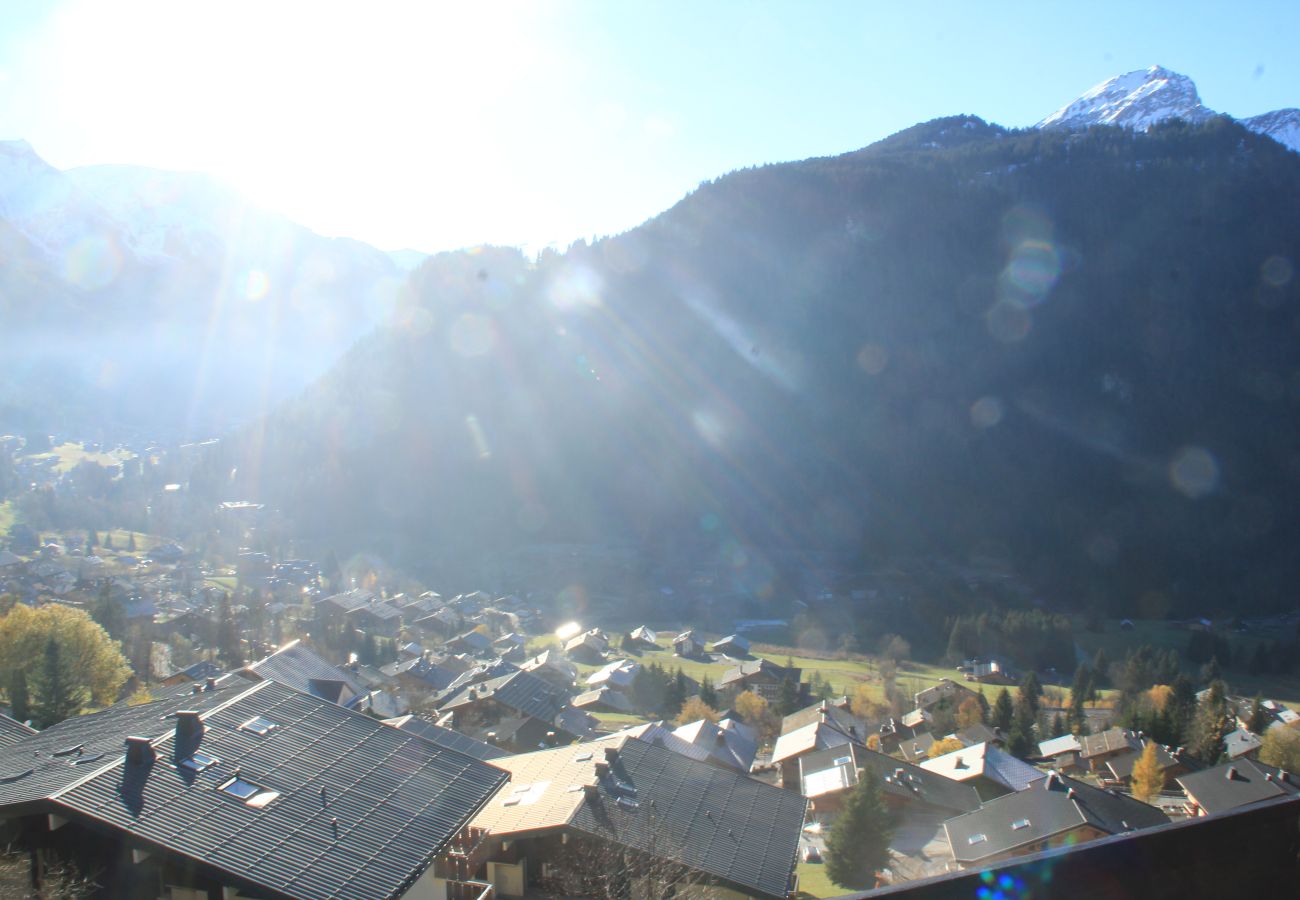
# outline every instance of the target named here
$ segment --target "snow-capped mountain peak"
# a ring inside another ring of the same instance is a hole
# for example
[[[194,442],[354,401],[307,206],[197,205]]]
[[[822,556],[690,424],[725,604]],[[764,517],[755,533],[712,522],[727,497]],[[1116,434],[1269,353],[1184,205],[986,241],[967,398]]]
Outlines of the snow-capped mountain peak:
[[[1074,101],[1037,123],[1039,128],[1056,127],[1080,128],[1095,124],[1116,125],[1144,131],[1163,119],[1178,118],[1197,123],[1215,115],[1202,104],[1195,85],[1190,78],[1157,65],[1119,75],[1095,86]]]
[[[1162,120],[1178,118],[1196,124],[1219,114],[1203,105],[1193,80],[1156,64],[1146,69],[1131,71],[1098,84],[1075,100],[1038,122],[1035,127],[1081,129],[1094,125],[1114,125],[1144,132]],[[1300,151],[1300,109],[1287,108],[1240,120],[1240,124],[1257,133],[1269,136],[1293,151]]]

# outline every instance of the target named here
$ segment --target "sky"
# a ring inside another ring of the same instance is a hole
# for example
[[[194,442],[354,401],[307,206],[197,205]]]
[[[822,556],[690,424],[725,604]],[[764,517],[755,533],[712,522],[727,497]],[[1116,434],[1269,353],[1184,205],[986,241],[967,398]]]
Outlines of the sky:
[[[23,138],[59,169],[106,162],[213,173],[262,205],[328,235],[355,237],[385,249],[414,248],[427,252],[487,243],[539,248],[623,231],[663,211],[701,183],[737,168],[846,152],[938,115],[969,113],[1006,126],[1028,126],[1110,76],[1157,63],[1194,78],[1207,107],[1242,117],[1300,103],[1300,3],[1253,0],[1226,14],[1223,3],[809,2],[502,0],[337,2],[333,0],[5,0],[0,27],[0,139]]]

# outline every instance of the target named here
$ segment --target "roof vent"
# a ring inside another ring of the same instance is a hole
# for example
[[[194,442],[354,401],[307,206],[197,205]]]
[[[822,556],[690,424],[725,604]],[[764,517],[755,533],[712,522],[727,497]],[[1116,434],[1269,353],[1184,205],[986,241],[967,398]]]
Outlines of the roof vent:
[[[902,767],[898,767],[894,769],[893,775],[895,779],[899,779],[901,780],[905,773],[905,771]]]
[[[205,686],[205,691],[215,691],[217,686],[217,679],[214,677],[210,677],[206,679]]]
[[[1067,791],[1067,798],[1071,800],[1077,800],[1077,791],[1073,788],[1069,788]]]
[[[615,747],[605,747],[604,750],[605,761],[609,764],[614,764],[618,759],[618,749]]]
[[[1273,773],[1266,773],[1265,778],[1265,782],[1271,782],[1275,779]]]
[[[150,738],[138,736],[128,736],[125,741],[126,747],[126,763],[136,765],[150,765],[156,758],[156,753]]]
[[[1237,770],[1235,766],[1229,766],[1225,773],[1225,778],[1228,780],[1235,780],[1238,774]]]
[[[196,695],[203,692],[203,685],[196,683],[192,687],[192,693]]]

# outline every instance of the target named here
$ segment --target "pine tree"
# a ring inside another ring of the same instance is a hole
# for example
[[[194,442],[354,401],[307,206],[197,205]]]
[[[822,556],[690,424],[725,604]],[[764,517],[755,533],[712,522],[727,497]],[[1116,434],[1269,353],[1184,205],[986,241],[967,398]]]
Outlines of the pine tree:
[[[687,692],[687,681],[682,669],[678,667],[665,692],[664,703],[664,709],[675,716],[681,709],[686,700]]]
[[[1011,730],[1014,713],[1013,701],[1008,691],[1004,686],[996,697],[991,717],[993,725],[1005,733]]]
[[[1146,744],[1132,772],[1132,793],[1135,798],[1143,802],[1151,802],[1164,788],[1165,777],[1159,766],[1156,749],[1157,745],[1154,740],[1150,740]]]
[[[798,685],[793,675],[787,674],[782,680],[779,686],[777,697],[774,707],[774,714],[783,717],[796,711],[798,707]]]
[[[1252,709],[1248,725],[1248,729],[1255,734],[1260,735],[1267,729],[1270,721],[1270,717],[1264,707],[1262,697],[1257,694],[1253,702]]]
[[[1105,688],[1109,683],[1109,668],[1110,662],[1104,648],[1098,648],[1093,660],[1091,667],[1094,673],[1093,680],[1094,686],[1098,688]]]
[[[706,675],[702,681],[699,696],[703,703],[712,708],[717,709],[718,705],[718,700],[716,692],[710,677]]]
[[[70,673],[58,640],[52,634],[47,640],[37,685],[37,700],[34,707],[36,716],[41,722],[43,727],[48,727],[80,713],[86,699],[85,691],[78,687]]]
[[[1023,697],[1033,714],[1035,719],[1040,709],[1043,690],[1041,684],[1034,673],[1030,672],[1023,678],[1018,690],[1018,699]]]
[[[1210,684],[1205,697],[1201,702],[1195,713],[1188,742],[1188,748],[1192,755],[1206,765],[1214,765],[1223,753],[1223,738],[1231,730],[1226,695],[1226,687],[1222,681],[1216,680]]]
[[[11,709],[11,714],[14,719],[24,722],[31,718],[30,698],[27,683],[27,673],[22,669],[13,669],[8,673],[6,689]]]
[[[231,605],[229,593],[223,593],[218,609],[217,649],[219,657],[228,668],[233,669],[244,663],[238,625],[235,619]]]
[[[112,536],[112,531],[106,531],[103,542],[103,547],[107,550],[113,550],[114,548]]]
[[[1027,694],[1020,693],[1014,705],[1013,720],[1008,739],[1008,750],[1012,755],[1023,758],[1033,756],[1036,749],[1036,740],[1034,730],[1036,714]]]
[[[114,593],[110,579],[105,579],[101,582],[97,597],[91,611],[92,618],[115,640],[123,640],[127,627],[127,617],[124,605]]]
[[[889,864],[890,858],[888,849],[893,837],[893,821],[882,798],[878,777],[870,767],[861,771],[858,783],[846,798],[842,812],[826,842],[826,873],[832,882],[842,887],[861,890],[875,887],[875,873]]]

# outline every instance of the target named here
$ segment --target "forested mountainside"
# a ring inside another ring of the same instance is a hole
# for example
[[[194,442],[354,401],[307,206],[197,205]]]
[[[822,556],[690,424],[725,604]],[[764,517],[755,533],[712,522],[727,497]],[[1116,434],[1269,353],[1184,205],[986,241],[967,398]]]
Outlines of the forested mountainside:
[[[904,553],[1007,557],[1054,602],[1153,613],[1294,606],[1300,490],[1300,277],[1300,155],[1225,118],[1157,124],[1143,134],[1117,129],[1007,131],[967,116],[924,123],[855,153],[736,172],[704,185],[667,212],[628,233],[529,261],[509,249],[440,254],[415,272],[395,325],[359,343],[325,379],[209,459],[192,486],[216,499],[248,496],[278,505],[309,535],[327,542],[377,545],[417,565],[422,555],[448,560],[546,541],[636,541],[650,557],[683,548],[836,548],[877,560]]]

